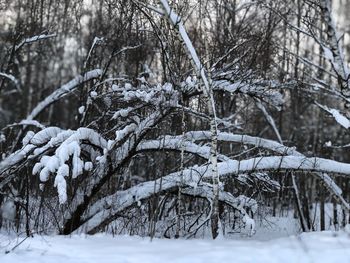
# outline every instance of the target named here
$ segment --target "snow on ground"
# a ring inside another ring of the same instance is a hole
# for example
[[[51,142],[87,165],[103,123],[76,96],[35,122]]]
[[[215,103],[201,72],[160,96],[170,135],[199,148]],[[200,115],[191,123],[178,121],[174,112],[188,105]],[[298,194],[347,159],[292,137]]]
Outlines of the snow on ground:
[[[293,235],[297,235],[301,233],[300,223],[298,219],[293,218],[292,213],[289,213],[288,217],[276,217],[266,216],[265,218],[261,218],[256,220],[256,233],[252,238],[256,240],[262,241],[266,241],[279,238],[292,236]],[[235,234],[230,238],[239,238],[242,236]]]
[[[188,262],[195,263],[204,262],[208,263],[213,262],[252,262],[256,263],[263,262],[269,263],[280,262],[286,263],[293,262],[303,263],[308,262],[326,263],[337,262],[350,262],[350,238],[348,234],[342,232],[338,233],[330,232],[306,233],[296,236],[287,237],[265,241],[258,241],[251,238],[243,238],[239,240],[222,239],[213,241],[209,239],[176,240],[154,239],[125,236],[114,236],[102,234],[92,236],[76,235],[71,237],[63,236],[37,236],[27,239],[12,251],[4,253],[12,248],[24,238],[11,238],[6,235],[0,235],[0,263],[27,262],[46,262],[83,263],[94,262],[103,263],[107,262],[128,263],[148,263],[179,262],[184,263]]]

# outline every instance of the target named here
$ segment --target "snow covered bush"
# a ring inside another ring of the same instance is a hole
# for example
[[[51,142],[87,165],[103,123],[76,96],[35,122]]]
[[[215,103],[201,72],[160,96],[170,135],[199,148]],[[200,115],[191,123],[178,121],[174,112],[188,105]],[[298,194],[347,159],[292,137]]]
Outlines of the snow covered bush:
[[[8,63],[1,66],[0,100],[13,113],[0,132],[0,203],[7,212],[2,216],[12,218],[15,211],[18,218],[17,229],[26,229],[28,236],[32,230],[69,234],[82,232],[92,234],[102,231],[169,237],[189,237],[212,234],[215,239],[226,228],[227,233],[244,231],[249,235],[254,235],[260,206],[274,216],[286,206],[289,214],[294,209],[304,231],[315,229],[311,214],[318,205],[324,210],[326,202],[333,202],[335,216],[343,209],[342,226],[347,224],[350,209],[347,189],[350,166],[345,149],[350,123],[347,108],[349,101],[349,72],[337,34],[328,0],[310,6],[308,1],[302,1],[316,18],[323,21],[316,30],[326,28],[321,42],[314,33],[311,23],[303,10],[298,11],[299,23],[307,23],[296,27],[288,12],[295,10],[294,2],[273,1],[269,4],[259,1],[231,6],[229,1],[215,7],[217,1],[209,1],[208,9],[218,10],[218,17],[211,17],[216,12],[203,12],[203,5],[188,12],[190,3],[170,3],[166,0],[155,1],[115,1],[109,5],[99,0],[99,7],[89,11],[78,1],[72,0],[65,6],[58,2],[57,13],[64,15],[74,9],[79,15],[57,24],[61,31],[21,37],[33,32],[25,32],[8,41]],[[288,46],[295,38],[300,40],[303,33],[319,46],[321,65],[300,53],[299,41],[292,47]],[[188,24],[193,20],[201,20],[200,26]],[[333,225],[339,225],[339,217],[334,216]],[[7,113],[0,104],[0,116]],[[68,24],[74,25],[70,33]],[[330,118],[321,119],[323,113]]]

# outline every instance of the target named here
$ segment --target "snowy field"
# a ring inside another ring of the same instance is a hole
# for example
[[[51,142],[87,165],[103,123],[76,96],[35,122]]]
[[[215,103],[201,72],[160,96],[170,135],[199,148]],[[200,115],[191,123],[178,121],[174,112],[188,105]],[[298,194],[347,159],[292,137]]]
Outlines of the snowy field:
[[[0,235],[0,263],[41,262],[48,263],[55,262],[74,263],[103,262],[138,263],[189,262],[193,263],[200,262],[224,262],[264,262],[268,263],[281,262],[285,263],[292,262],[313,262],[318,263],[323,262],[332,263],[350,262],[350,236],[345,233],[321,232],[323,233],[311,233],[263,241],[259,241],[252,238],[243,238],[239,240],[223,239],[213,241],[208,239],[178,240],[154,239],[125,236],[114,236],[101,234],[93,236],[73,236],[69,237],[59,236],[37,236],[28,239],[12,250],[23,238],[11,238],[6,235]]]

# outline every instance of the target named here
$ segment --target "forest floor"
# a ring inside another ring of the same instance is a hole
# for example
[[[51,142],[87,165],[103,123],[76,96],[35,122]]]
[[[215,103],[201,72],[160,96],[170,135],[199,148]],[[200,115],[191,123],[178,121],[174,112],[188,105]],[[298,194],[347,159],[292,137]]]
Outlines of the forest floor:
[[[79,235],[69,236],[43,236],[37,235],[33,238],[26,239],[0,234],[0,263],[38,262],[83,263],[93,262],[98,263],[112,262],[123,263],[148,263],[179,262],[184,263],[189,262],[193,263],[226,262],[263,262],[270,263],[281,262],[285,263],[294,262],[313,262],[317,263],[324,262],[350,262],[350,237],[348,233],[328,231],[324,232],[314,232],[262,241],[247,237],[242,237],[238,239],[232,239],[222,238],[218,240],[202,239],[182,240],[154,239],[126,236],[115,236],[100,234],[92,236]],[[21,244],[15,247],[22,240]]]

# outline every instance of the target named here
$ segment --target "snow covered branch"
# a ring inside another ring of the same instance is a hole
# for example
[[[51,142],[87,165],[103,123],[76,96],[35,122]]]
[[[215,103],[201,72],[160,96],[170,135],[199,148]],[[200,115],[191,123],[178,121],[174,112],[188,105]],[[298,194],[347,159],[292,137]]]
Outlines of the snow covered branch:
[[[271,81],[261,80],[252,80],[248,81],[244,80],[244,75],[240,80],[236,80],[230,76],[226,76],[224,77],[214,72],[212,76],[212,88],[214,92],[223,91],[230,93],[239,93],[244,94],[261,99],[271,104],[276,107],[282,106],[284,102],[281,94],[278,89],[289,89],[295,86],[295,82],[287,83],[280,83],[277,81],[269,80]],[[181,83],[181,88],[184,93],[188,96],[190,96],[197,93],[197,89],[201,85],[196,79],[192,79]]]
[[[238,135],[226,133],[218,133],[218,140],[221,141],[233,142],[252,145],[273,151],[274,152],[284,155],[292,155],[300,157],[305,157],[297,151],[296,151],[294,147],[288,147],[271,140],[245,135]],[[194,132],[189,132],[185,134],[185,139],[190,140],[184,143],[186,152],[193,153],[205,158],[208,158],[209,152],[208,154],[209,149],[205,146],[200,146],[189,141],[207,140],[210,138],[210,133],[203,131],[198,131]],[[139,145],[139,149],[159,149],[163,147],[166,149],[180,149],[181,136],[169,136],[162,139],[145,142]],[[314,174],[322,181],[332,194],[334,194],[338,199],[340,203],[344,208],[349,209],[349,205],[342,196],[342,192],[341,190],[330,176],[325,173],[317,172]],[[219,161],[224,161],[229,157],[219,155]],[[238,177],[239,180],[242,177]]]
[[[336,109],[329,109],[327,106],[319,104],[320,103],[315,102],[315,104],[325,111],[332,115],[332,116],[338,124],[342,126],[346,129],[349,129],[350,127],[350,120],[342,114]]]
[[[22,42],[15,46],[15,51],[17,51],[23,46],[26,44],[28,44],[39,41],[51,38],[58,36],[54,33],[55,34],[43,34],[39,35],[24,39]]]
[[[136,204],[141,201],[149,198],[155,195],[176,189],[181,184],[188,185],[182,189],[184,194],[194,196],[205,198],[209,200],[213,199],[213,189],[207,185],[199,185],[193,186],[191,179],[188,175],[184,178],[181,178],[175,174],[172,174],[165,177],[152,181],[142,183],[123,191],[119,191],[112,195],[102,198],[92,206],[85,218],[86,223],[81,226],[81,228],[88,227],[88,234],[93,234],[99,231],[110,223],[115,219],[115,215]],[[253,199],[242,196],[235,197],[229,193],[220,190],[219,200],[236,209],[241,212],[243,216],[250,218],[245,209],[246,208],[250,208],[254,213],[257,209],[257,202]]]
[[[80,160],[81,144],[89,144],[103,152],[103,149],[107,147],[107,142],[103,137],[93,130],[86,128],[80,128],[76,131],[68,130],[62,130],[56,127],[48,127],[36,133],[30,131],[23,139],[23,147],[17,151],[8,156],[0,162],[0,190],[11,180],[17,175],[13,172],[8,172],[9,170],[13,170],[22,163],[29,160],[37,160],[40,156],[40,162],[36,164],[33,169],[34,174],[40,172],[42,181],[47,181],[49,174],[54,173],[68,160],[70,156],[73,156],[73,175],[76,177],[81,173],[83,165],[82,161]],[[56,149],[54,155],[50,156],[46,155],[41,155],[51,149]],[[86,161],[84,165],[85,170],[89,170],[92,164],[86,164]],[[96,158],[95,152],[90,152],[92,159]]]
[[[179,137],[165,136],[164,138],[157,140],[152,140],[144,141],[139,144],[137,148],[138,151],[157,150],[172,150],[181,151],[182,146],[185,152],[196,154],[201,157],[210,160],[210,147],[206,146],[202,146],[189,141],[185,141],[181,140],[180,135]],[[218,153],[218,160],[225,161],[229,160],[229,157]]]
[[[267,149],[280,154],[287,155],[293,155],[300,156],[301,154],[293,147],[288,147],[281,144],[275,141],[258,137],[251,136],[247,135],[233,134],[232,133],[220,132],[218,135],[218,139],[219,141],[239,143],[243,144],[252,145],[262,148]],[[210,139],[210,133],[207,131],[190,131],[185,134],[185,136],[188,140],[193,141],[207,140]]]
[[[350,94],[350,72],[346,62],[344,58],[344,54],[341,45],[340,38],[337,31],[334,19],[332,15],[331,2],[330,0],[321,0],[320,3],[322,14],[326,23],[327,29],[326,34],[327,32],[329,47],[322,46],[325,56],[330,62],[332,65],[334,70],[338,76],[338,83],[340,86],[342,92],[345,97],[349,98]]]
[[[0,76],[5,78],[8,79],[14,83],[18,90],[19,88],[19,82],[13,75],[6,73],[0,72]]]
[[[150,182],[142,183],[124,191],[119,191],[115,194],[104,198],[95,203],[90,210],[89,214],[85,217],[88,221],[89,232],[94,233],[99,230],[101,225],[105,226],[114,219],[113,215],[136,203],[138,201],[147,198],[155,193],[155,189],[159,192],[165,191],[180,184],[180,177],[183,184],[195,188],[200,186],[204,179],[211,178],[211,169],[206,165],[187,169],[183,171],[174,173]],[[221,177],[226,177],[246,172],[268,170],[275,170],[314,171],[345,174],[350,176],[350,164],[337,162],[336,161],[320,158],[308,158],[300,156],[273,156],[269,157],[260,157],[239,161],[230,160],[218,164],[218,172]],[[106,209],[101,209],[104,205]]]
[[[101,69],[96,69],[91,71],[87,72],[83,75],[76,76],[76,77],[52,93],[37,105],[26,118],[28,120],[32,120],[36,118],[44,109],[61,98],[67,95],[76,89],[79,85],[84,83],[88,81],[99,77],[102,73]]]

